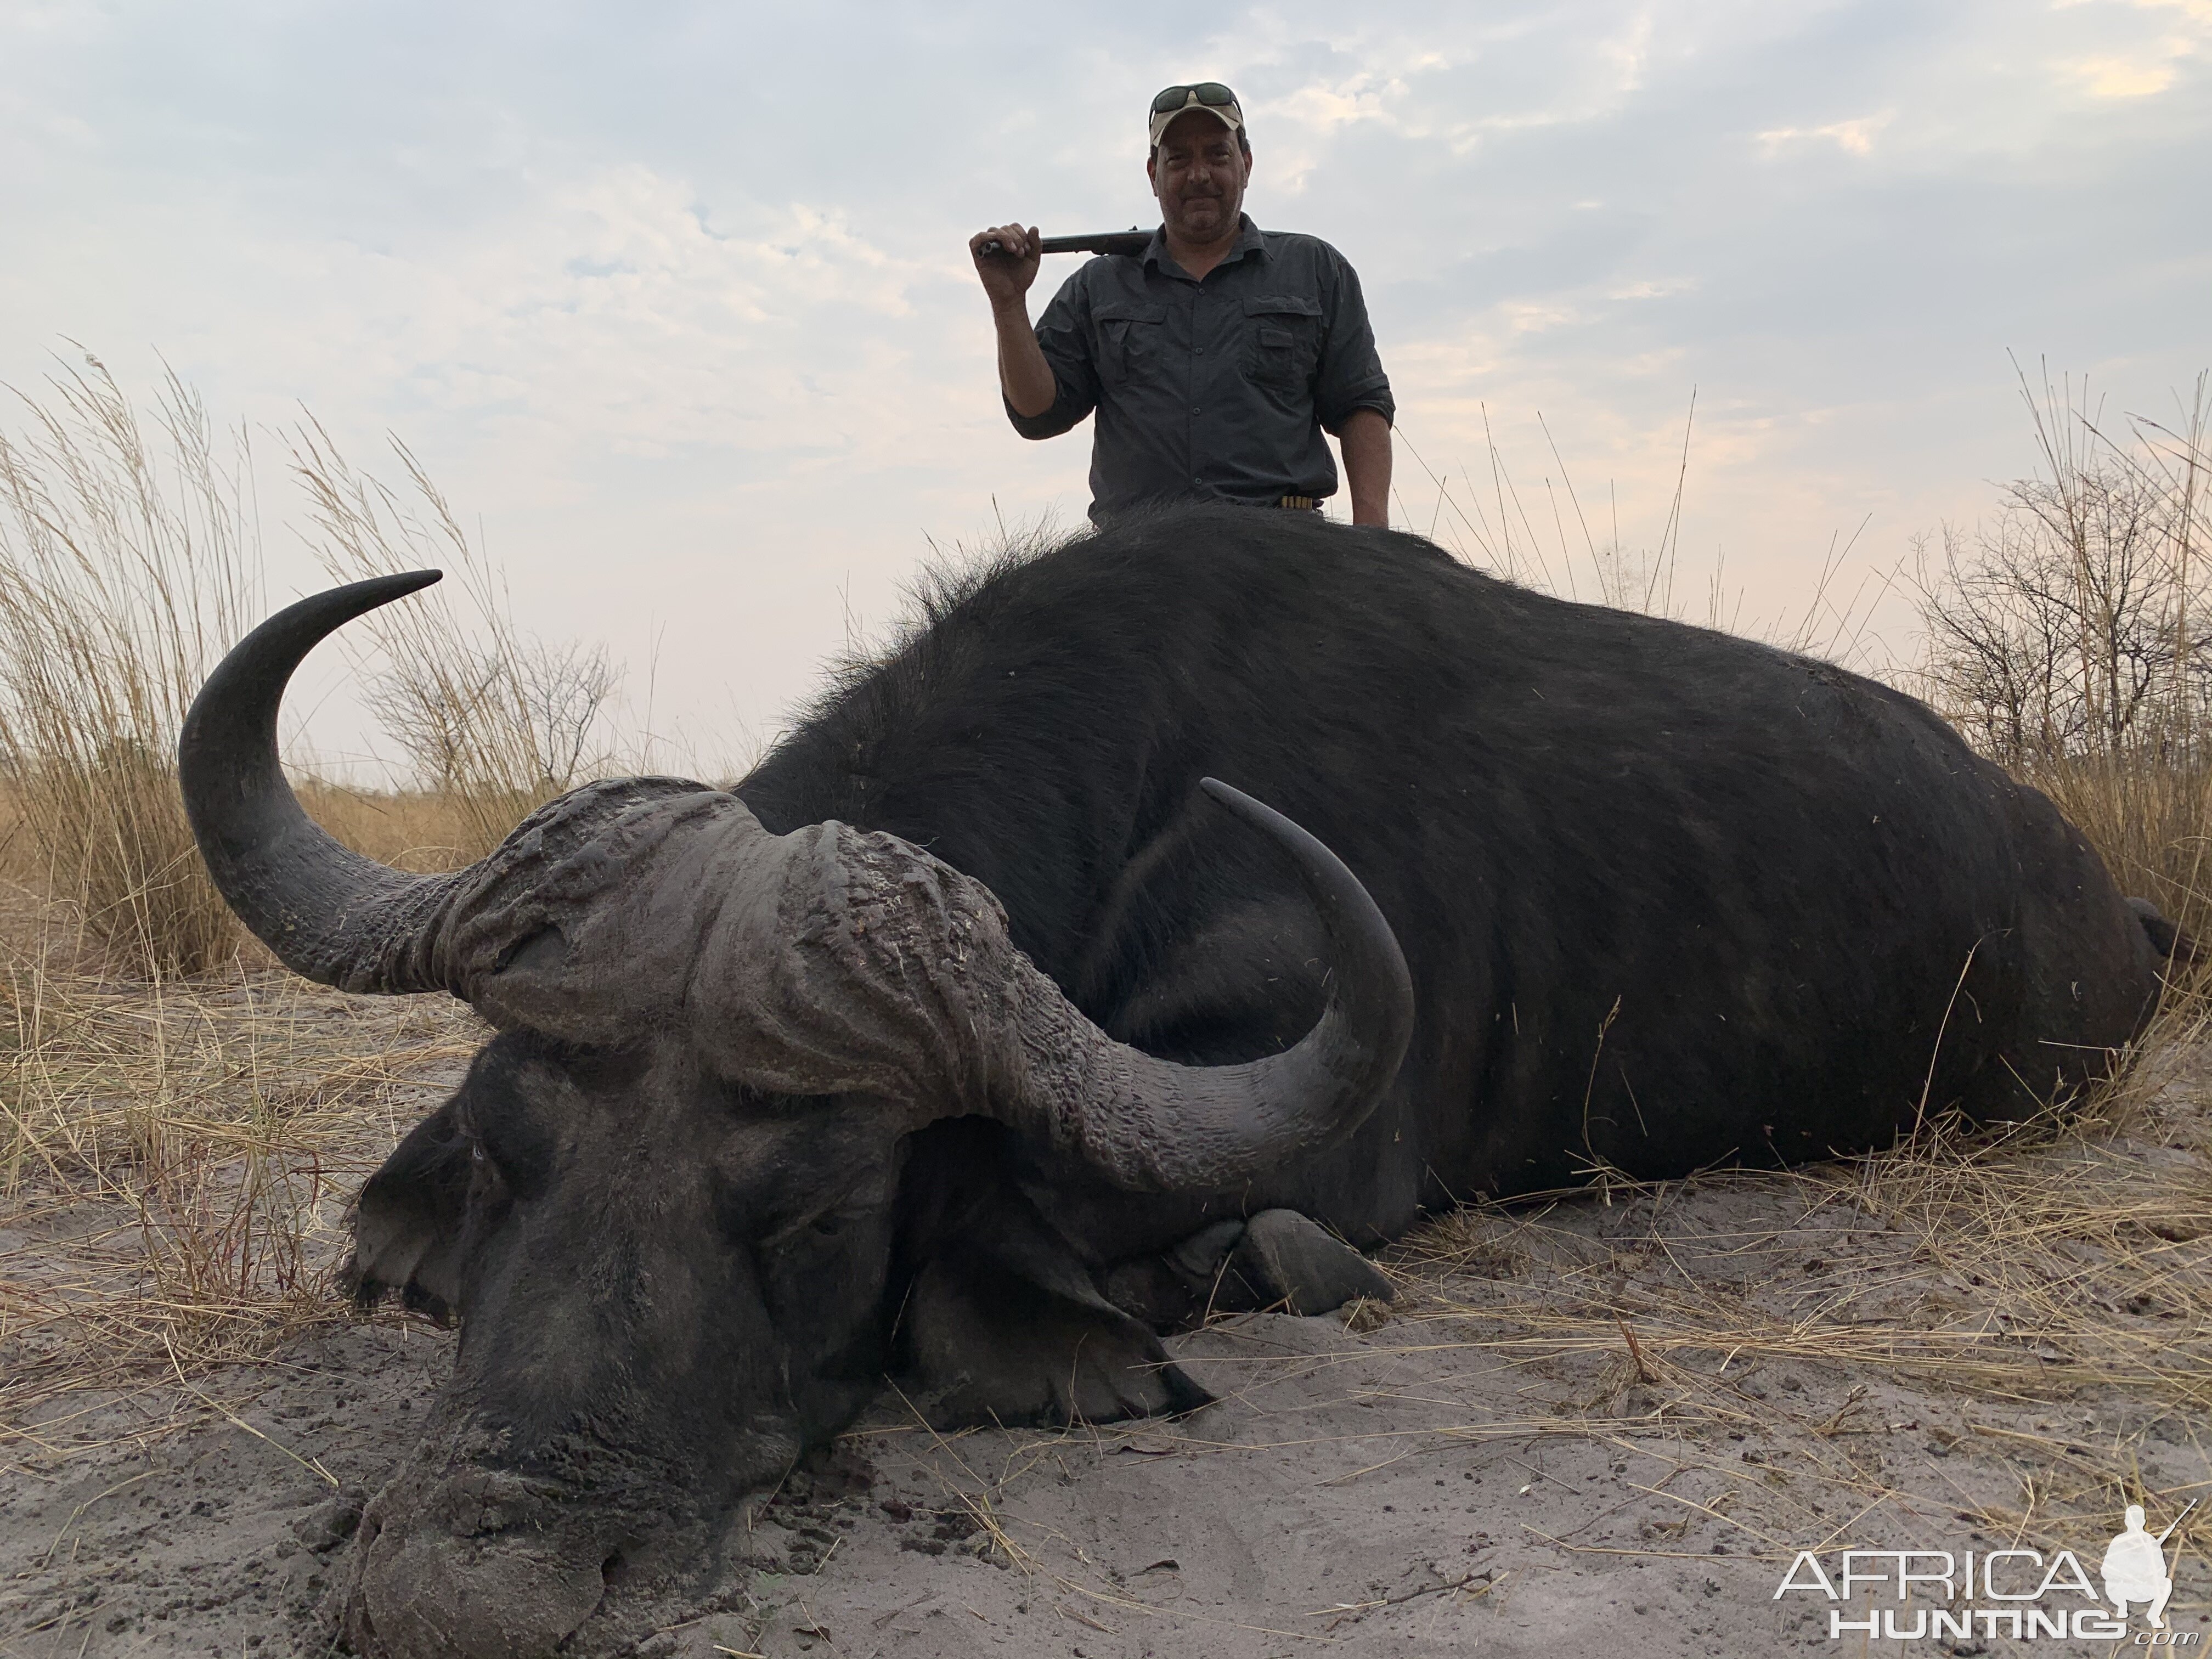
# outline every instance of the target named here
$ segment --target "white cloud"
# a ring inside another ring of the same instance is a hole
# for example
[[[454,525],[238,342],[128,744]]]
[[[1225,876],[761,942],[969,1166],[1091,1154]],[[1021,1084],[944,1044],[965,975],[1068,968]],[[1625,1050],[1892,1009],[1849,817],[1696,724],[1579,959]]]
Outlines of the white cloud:
[[[1662,280],[1638,280],[1610,290],[1606,297],[1616,300],[1635,300],[1662,298],[1694,291],[1698,285],[1695,278],[1679,277]]]
[[[1826,143],[1849,155],[1864,156],[1872,154],[1876,137],[1893,118],[1893,112],[1884,112],[1879,114],[1811,127],[1791,126],[1770,129],[1756,135],[1756,141],[1770,157],[1798,144]]]
[[[1324,137],[1351,122],[1366,121],[1398,125],[1387,103],[1394,96],[1402,97],[1406,90],[1404,82],[1394,76],[1386,80],[1363,74],[1334,86],[1310,83],[1256,108],[1255,112],[1286,121]]]
[[[2173,85],[2176,71],[2172,63],[2151,64],[2101,56],[2083,58],[2062,65],[2065,73],[2083,83],[2092,96],[2101,98],[2132,98],[2155,95]]]
[[[2112,0],[2063,0],[2062,10],[2094,5],[2106,27],[2095,30],[2097,49],[2057,58],[2052,65],[2061,81],[2078,87],[2097,100],[2130,100],[2154,96],[2173,88],[2186,61],[2203,56],[2212,46],[2212,0],[2124,0],[2119,17],[2112,17]],[[2126,13],[2155,14],[2160,27],[2174,32],[2153,34],[2132,24]]]

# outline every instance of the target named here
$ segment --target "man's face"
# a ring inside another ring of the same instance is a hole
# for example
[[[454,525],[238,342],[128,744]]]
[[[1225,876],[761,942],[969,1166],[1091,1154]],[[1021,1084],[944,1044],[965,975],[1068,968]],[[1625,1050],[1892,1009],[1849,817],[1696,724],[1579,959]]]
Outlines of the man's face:
[[[1166,129],[1147,168],[1168,228],[1188,240],[1203,244],[1218,240],[1237,225],[1250,169],[1249,159],[1239,145],[1237,135],[1215,116],[1199,109],[1179,115]]]

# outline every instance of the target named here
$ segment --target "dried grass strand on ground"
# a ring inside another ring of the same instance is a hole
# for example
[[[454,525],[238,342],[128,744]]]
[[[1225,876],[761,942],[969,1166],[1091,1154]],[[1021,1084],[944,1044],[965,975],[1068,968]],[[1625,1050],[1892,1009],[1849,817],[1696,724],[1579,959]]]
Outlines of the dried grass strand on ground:
[[[1474,1207],[1434,1221],[1405,1242],[1390,1261],[1407,1293],[1379,1340],[1521,1367],[1579,1431],[1700,1466],[1741,1483],[1806,1547],[1836,1527],[1815,1494],[1833,1492],[1871,1505],[1899,1498],[1900,1476],[1869,1447],[1920,1425],[1884,1421],[1872,1386],[1887,1383],[1917,1399],[1955,1401],[1962,1426],[1928,1430],[1929,1471],[1965,1437],[2014,1468],[2019,1496],[2008,1504],[1955,1493],[1949,1503],[2001,1537],[2058,1537],[2150,1492],[2172,1511],[2197,1489],[2151,1492],[2130,1441],[2153,1428],[2197,1444],[2212,1414],[2212,1112],[2205,1109],[2204,1003],[2185,994],[2159,1020],[2141,1064],[2091,1100],[2023,1124],[1976,1128],[1944,1119],[1881,1153],[1790,1171],[1721,1171],[1686,1182],[1613,1188],[1613,1211],[1551,1201]],[[1796,1366],[1822,1366],[1856,1380],[1847,1394],[1819,1404],[1750,1382]],[[1706,1438],[1750,1433],[1784,1449],[1753,1467],[1693,1449]],[[1765,1222],[1718,1230],[1695,1215],[1698,1194],[1728,1194],[1735,1217],[1753,1199]],[[2056,1430],[2051,1421],[2078,1399],[2096,1400],[2106,1432]],[[1825,1267],[1802,1258],[1834,1245],[1845,1259]]]

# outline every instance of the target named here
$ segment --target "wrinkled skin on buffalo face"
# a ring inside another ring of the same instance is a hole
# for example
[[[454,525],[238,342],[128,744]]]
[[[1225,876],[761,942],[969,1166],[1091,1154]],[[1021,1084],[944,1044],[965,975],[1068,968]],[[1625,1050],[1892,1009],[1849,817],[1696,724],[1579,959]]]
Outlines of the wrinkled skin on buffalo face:
[[[368,1510],[337,1604],[348,1636],[362,1650],[417,1656],[541,1653],[582,1631],[587,1650],[634,1637],[656,1613],[705,1595],[735,1548],[743,1494],[774,1485],[805,1448],[836,1431],[894,1370],[945,1416],[1109,1419],[1203,1403],[1146,1328],[1098,1296],[1089,1272],[1006,1176],[1003,1129],[970,1119],[905,1133],[880,1101],[771,1097],[716,1079],[679,1044],[589,1051],[516,1034],[489,1043],[454,1097],[408,1136],[360,1195],[349,1279],[363,1301],[387,1293],[463,1327],[456,1370],[419,1449]]]
[[[416,1455],[365,1514],[344,1607],[349,1636],[363,1650],[428,1655],[545,1651],[585,1623],[613,1583],[641,1602],[695,1588],[717,1557],[737,1494],[775,1481],[806,1443],[843,1419],[875,1386],[883,1364],[873,1320],[889,1264],[897,1146],[880,1111],[841,1103],[779,1103],[704,1075],[680,1044],[592,1053],[520,1036],[499,1037],[479,1055],[460,1091],[410,1134],[361,1195],[352,1274],[364,1298],[391,1289],[421,1308],[465,1320],[456,1371]]]

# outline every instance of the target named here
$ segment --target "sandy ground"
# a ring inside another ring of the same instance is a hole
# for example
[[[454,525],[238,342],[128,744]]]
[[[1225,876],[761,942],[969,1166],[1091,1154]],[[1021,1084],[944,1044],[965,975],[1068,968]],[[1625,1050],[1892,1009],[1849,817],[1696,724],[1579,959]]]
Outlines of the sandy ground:
[[[1388,1320],[1243,1316],[1181,1340],[1178,1352],[1222,1400],[1188,1419],[1070,1432],[988,1431],[939,1438],[887,1393],[854,1435],[789,1483],[744,1545],[731,1606],[645,1643],[646,1655],[1172,1656],[1632,1653],[1653,1656],[1869,1651],[1860,1634],[1830,1639],[1825,1599],[1773,1592],[1798,1548],[2071,1547],[2094,1573],[2124,1488],[2154,1494],[2154,1528],[2189,1496],[2212,1493],[2207,1422],[2067,1373],[2033,1399],[1882,1378],[1862,1364],[1649,1346],[1639,1362],[1622,1339],[1526,1341],[1527,1312],[1559,1285],[1596,1273],[1612,1304],[1650,1310],[1668,1294],[1746,1294],[1779,1308],[1821,1305],[1838,1284],[1924,1302],[1932,1283],[1898,1269],[1899,1240],[1850,1205],[1808,1204],[1802,1184],[1741,1180],[1627,1204],[1589,1199],[1469,1224],[1459,1272],[1425,1269]],[[297,1340],[244,1391],[239,1374],[213,1382],[198,1426],[146,1439],[157,1395],[116,1399],[70,1419],[58,1453],[0,1474],[0,1652],[23,1656],[326,1651],[313,1612],[362,1500],[405,1449],[451,1359],[447,1334],[389,1321],[328,1326]],[[1875,1644],[1872,1651],[2114,1653],[2130,1643],[1970,1639]],[[2201,1634],[2212,1619],[2212,1571],[2192,1544],[2179,1569],[2173,1628]]]

